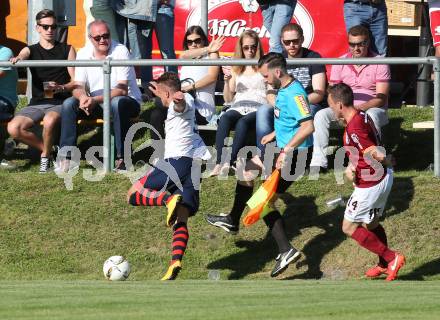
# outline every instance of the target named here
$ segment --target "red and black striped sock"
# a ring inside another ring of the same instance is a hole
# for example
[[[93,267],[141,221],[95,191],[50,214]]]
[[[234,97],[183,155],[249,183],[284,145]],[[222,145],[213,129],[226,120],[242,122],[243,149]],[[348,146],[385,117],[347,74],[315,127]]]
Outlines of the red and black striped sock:
[[[136,191],[130,195],[129,203],[134,206],[164,206],[167,202],[171,195],[167,192],[161,192],[156,190],[145,188],[144,187],[147,178],[147,175],[140,180],[136,184]]]
[[[173,229],[172,254],[171,265],[174,261],[178,260],[181,261],[185,252],[187,246],[188,238],[189,240],[189,235],[187,226],[185,222],[179,222],[174,225]]]

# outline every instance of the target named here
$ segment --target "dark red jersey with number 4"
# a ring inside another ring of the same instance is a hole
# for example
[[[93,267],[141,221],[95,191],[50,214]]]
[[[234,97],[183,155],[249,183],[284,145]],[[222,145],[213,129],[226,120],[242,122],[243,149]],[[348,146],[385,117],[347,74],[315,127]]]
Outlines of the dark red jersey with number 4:
[[[364,112],[358,111],[347,125],[344,134],[344,146],[351,163],[356,167],[354,183],[357,187],[366,188],[376,185],[386,176],[386,170],[382,164],[375,160],[370,155],[366,159],[363,153],[373,146],[380,146],[380,136],[371,118]]]

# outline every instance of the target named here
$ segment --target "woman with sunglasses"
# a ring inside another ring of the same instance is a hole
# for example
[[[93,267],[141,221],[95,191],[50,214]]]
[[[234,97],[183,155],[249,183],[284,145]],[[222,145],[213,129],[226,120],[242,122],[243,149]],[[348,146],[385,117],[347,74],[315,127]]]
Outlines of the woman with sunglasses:
[[[216,165],[210,175],[215,176],[226,170],[237,160],[238,153],[243,146],[245,146],[249,132],[255,131],[256,113],[258,107],[268,103],[266,95],[266,85],[256,66],[246,65],[248,66],[235,66],[230,69],[230,67],[223,67],[224,77],[225,82],[224,89],[224,101],[231,103],[231,107],[222,115],[219,121],[216,136],[216,142],[217,156]],[[235,47],[233,58],[238,59],[259,59],[263,54],[262,45],[257,33],[252,30],[246,30],[241,35]],[[222,152],[225,138],[229,136],[230,132],[235,126],[235,133],[232,148],[231,160],[227,163],[222,157]]]
[[[195,100],[190,94],[186,94],[185,97],[188,103],[194,103],[196,112],[196,123],[199,125],[205,125],[208,123],[215,112],[215,104],[214,97],[215,87],[220,68],[216,66],[182,66],[180,73],[180,79],[184,80],[189,79],[186,81],[182,81],[182,92],[195,92]],[[222,46],[225,40],[224,36],[213,39],[210,44],[208,39],[201,26],[192,26],[187,29],[184,37],[183,46],[184,51],[179,56],[180,59],[215,59],[219,58],[218,52]],[[150,116],[150,124],[155,128],[151,132],[151,136],[153,140],[159,140],[164,138],[164,125],[167,114],[167,109],[162,107],[159,101],[156,98],[155,102],[157,107],[152,109]]]
[[[203,125],[208,123],[215,112],[215,104],[214,95],[216,83],[220,69],[218,66],[182,66],[179,77],[183,80],[189,78],[195,81],[183,83],[182,92],[195,92],[196,100],[201,102],[196,110],[196,118],[197,124]],[[207,37],[201,26],[192,26],[187,29],[184,37],[183,46],[183,51],[179,58],[182,59],[219,59],[219,51],[225,40],[223,36],[213,39],[210,44]]]

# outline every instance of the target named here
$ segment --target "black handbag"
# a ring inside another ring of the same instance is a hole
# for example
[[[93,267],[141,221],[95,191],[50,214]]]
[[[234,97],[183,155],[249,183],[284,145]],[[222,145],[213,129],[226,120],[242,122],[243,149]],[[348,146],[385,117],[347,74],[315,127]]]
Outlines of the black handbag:
[[[192,89],[185,92],[191,95],[195,100],[197,96],[196,93],[197,93],[195,88],[194,90],[194,87],[195,81],[191,78],[186,78],[182,80],[181,81],[181,86],[186,85],[190,85]]]

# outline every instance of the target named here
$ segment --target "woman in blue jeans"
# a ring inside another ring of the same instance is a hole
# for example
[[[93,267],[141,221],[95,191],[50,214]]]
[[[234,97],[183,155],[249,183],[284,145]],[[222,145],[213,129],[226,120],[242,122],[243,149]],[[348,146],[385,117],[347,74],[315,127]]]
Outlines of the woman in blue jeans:
[[[237,159],[238,154],[241,148],[245,146],[247,138],[250,131],[255,131],[256,112],[258,107],[268,103],[266,97],[266,85],[256,66],[234,66],[231,71],[227,66],[223,68],[225,84],[224,87],[224,98],[225,102],[232,103],[231,107],[222,115],[219,121],[216,136],[216,146],[217,154],[216,165],[210,175],[215,176],[227,170]],[[257,33],[252,30],[246,30],[241,35],[235,47],[234,58],[239,59],[259,59],[263,54],[262,46]],[[232,148],[231,158],[226,160],[228,154],[223,154],[224,143],[233,128],[235,128],[235,133]]]

